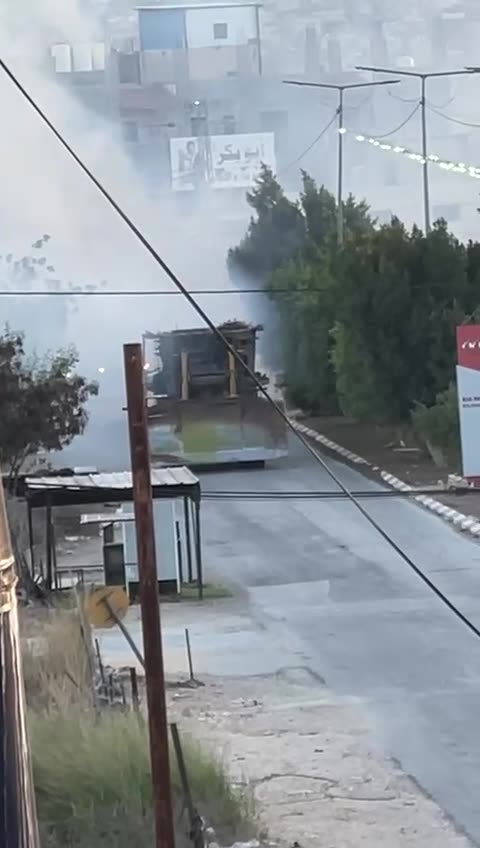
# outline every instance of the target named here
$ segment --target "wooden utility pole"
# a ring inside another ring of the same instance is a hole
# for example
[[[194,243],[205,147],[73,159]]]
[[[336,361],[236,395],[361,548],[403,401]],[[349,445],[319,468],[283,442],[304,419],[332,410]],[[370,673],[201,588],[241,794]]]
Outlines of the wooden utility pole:
[[[141,344],[126,344],[124,348],[124,358],[128,417],[139,576],[139,587],[142,621],[152,776],[156,840],[155,848],[174,848],[174,831],[170,776],[164,671],[160,619],[151,482],[142,349]]]
[[[39,839],[36,807],[26,723],[24,686],[21,666],[16,589],[16,576],[5,505],[3,483],[0,478],[0,785],[0,845],[4,848],[39,848]]]

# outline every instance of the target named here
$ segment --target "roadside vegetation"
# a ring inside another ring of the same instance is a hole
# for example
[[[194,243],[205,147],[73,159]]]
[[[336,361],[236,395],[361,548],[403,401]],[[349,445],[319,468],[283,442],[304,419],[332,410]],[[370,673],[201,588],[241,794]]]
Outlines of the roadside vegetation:
[[[24,671],[29,717],[34,777],[43,847],[48,848],[139,848],[153,843],[153,827],[147,726],[143,716],[129,708],[94,708],[91,661],[76,610],[55,610],[47,613],[36,627],[32,628],[24,611]],[[200,749],[192,738],[181,736],[193,799],[204,819],[214,827],[220,840],[225,844],[253,835],[255,828],[255,816],[250,793],[232,787],[223,763]],[[171,756],[172,781],[179,848],[190,844],[179,778],[173,750]]]
[[[480,320],[480,243],[462,244],[448,229],[447,222],[439,220],[426,237],[416,226],[409,230],[397,217],[381,227],[372,217],[366,203],[349,196],[344,205],[345,245],[340,252],[336,244],[337,206],[333,195],[303,172],[303,190],[297,203],[289,200],[271,172],[264,168],[254,189],[247,196],[254,213],[244,240],[228,254],[231,271],[268,290],[279,322],[285,387],[290,403],[316,415],[341,415],[362,423],[393,425],[402,433],[413,431],[438,464],[458,455],[458,425],[455,387],[456,325]]]

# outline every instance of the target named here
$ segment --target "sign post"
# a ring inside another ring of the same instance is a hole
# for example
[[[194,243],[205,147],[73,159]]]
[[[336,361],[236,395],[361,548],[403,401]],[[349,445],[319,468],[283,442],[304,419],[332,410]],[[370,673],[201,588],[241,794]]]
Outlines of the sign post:
[[[480,325],[462,325],[457,328],[457,386],[463,474],[466,479],[473,481],[480,481]]]

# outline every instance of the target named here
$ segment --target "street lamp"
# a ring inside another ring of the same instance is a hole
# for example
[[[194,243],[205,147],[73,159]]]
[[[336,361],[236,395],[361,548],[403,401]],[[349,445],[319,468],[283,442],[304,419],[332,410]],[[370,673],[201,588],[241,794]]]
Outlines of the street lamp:
[[[425,230],[427,234],[431,229],[430,201],[428,159],[427,121],[426,110],[427,105],[426,98],[426,88],[427,80],[431,78],[444,78],[479,73],[480,69],[474,68],[469,68],[450,71],[426,72],[422,72],[410,70],[385,68],[366,66],[356,66],[356,70],[367,71],[374,73],[394,73],[401,76],[416,78],[421,81],[421,98],[420,102],[421,110],[422,132],[422,155],[423,177],[424,209]]]
[[[346,133],[346,129],[344,125],[344,100],[345,92],[353,89],[366,88],[389,85],[398,84],[399,80],[372,81],[368,82],[339,84],[305,81],[287,80],[283,80],[284,84],[311,87],[334,90],[338,92],[338,105],[337,109],[338,123],[338,178],[337,201],[337,242],[340,247],[344,242],[344,220],[343,197],[343,168],[344,136]]]

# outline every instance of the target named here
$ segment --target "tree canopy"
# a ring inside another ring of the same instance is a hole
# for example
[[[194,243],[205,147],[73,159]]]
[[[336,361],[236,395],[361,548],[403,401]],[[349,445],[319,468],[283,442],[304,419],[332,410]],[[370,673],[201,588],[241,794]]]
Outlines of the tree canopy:
[[[452,430],[452,382],[455,376],[455,329],[457,325],[480,317],[480,242],[461,243],[449,230],[446,221],[438,221],[427,236],[418,227],[408,228],[397,218],[380,227],[373,219],[366,203],[350,197],[344,202],[345,242],[340,250],[336,240],[337,203],[332,194],[303,172],[303,188],[298,201],[288,199],[274,176],[265,168],[247,199],[255,212],[243,241],[230,254],[230,263],[256,276],[257,281],[267,289],[279,317],[285,384],[292,402],[317,413],[341,412],[357,420],[403,424],[413,419],[429,423],[428,409],[449,410],[444,432]]]
[[[75,373],[78,357],[74,348],[48,353],[42,358],[25,355],[24,336],[7,328],[0,339],[0,465],[13,476],[18,474],[27,459],[36,455],[40,451],[57,451],[70,444],[75,437],[84,432],[88,419],[86,405],[90,397],[98,393],[98,385]]]

